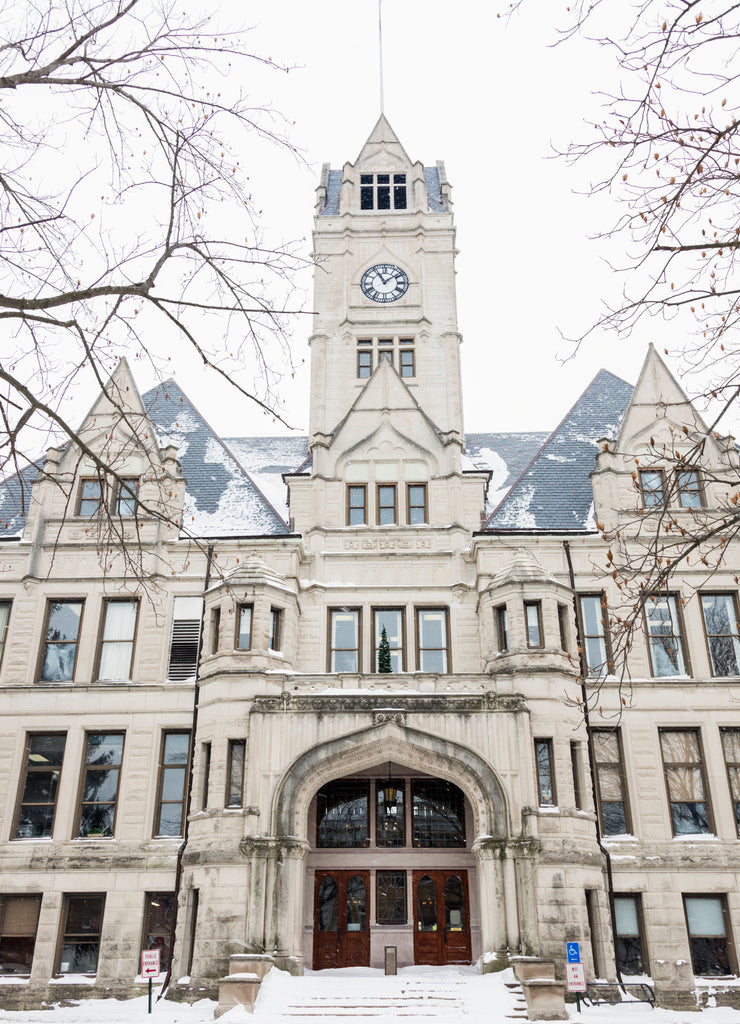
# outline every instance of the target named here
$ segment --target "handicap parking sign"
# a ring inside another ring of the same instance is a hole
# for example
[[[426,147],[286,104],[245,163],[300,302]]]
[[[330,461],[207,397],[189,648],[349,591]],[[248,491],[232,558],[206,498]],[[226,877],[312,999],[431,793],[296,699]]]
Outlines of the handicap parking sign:
[[[568,963],[580,963],[580,957],[579,942],[566,942],[567,960]]]

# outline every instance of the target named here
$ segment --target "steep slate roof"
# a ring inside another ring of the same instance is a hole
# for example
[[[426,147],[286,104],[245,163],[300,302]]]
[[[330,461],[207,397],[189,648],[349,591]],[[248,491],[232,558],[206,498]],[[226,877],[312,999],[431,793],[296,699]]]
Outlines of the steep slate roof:
[[[594,468],[598,438],[615,437],[634,388],[608,371],[600,371],[554,432],[474,433],[466,435],[466,467],[491,472],[487,506],[489,518],[485,529],[593,530],[592,493],[589,475]],[[143,395],[144,404],[159,436],[160,445],[175,444],[187,483],[184,527],[202,537],[286,535],[289,527],[283,473],[311,472],[306,436],[219,438],[174,381],[170,380]],[[31,484],[38,470],[33,465],[0,486],[0,538],[18,537],[22,532]]]
[[[0,485],[0,538],[7,539],[21,536],[24,527],[28,505],[30,499],[32,483],[39,471],[39,467],[32,465],[26,467],[19,473],[11,477]]]
[[[589,474],[594,470],[598,439],[615,438],[633,392],[632,386],[605,370],[601,370],[541,448],[487,522],[485,529],[594,530],[592,489]]]
[[[183,526],[188,532],[204,537],[251,535],[258,536],[288,534],[287,525],[223,441],[212,430],[174,381],[167,380],[142,396],[148,414],[158,432],[160,446],[175,444],[187,484]]]
[[[489,470],[492,474],[488,489],[486,512],[490,514],[499,504],[513,484],[532,460],[549,435],[545,432],[524,432],[520,433],[466,433],[466,457],[471,468]]]

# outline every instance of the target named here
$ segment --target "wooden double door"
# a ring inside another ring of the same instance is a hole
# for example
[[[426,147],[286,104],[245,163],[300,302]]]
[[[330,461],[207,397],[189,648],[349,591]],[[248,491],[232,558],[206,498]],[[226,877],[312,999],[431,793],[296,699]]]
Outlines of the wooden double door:
[[[322,871],[315,872],[313,969],[370,966],[370,897],[370,871]],[[413,871],[413,911],[414,963],[437,965],[471,963],[471,953],[467,871],[423,870]]]
[[[369,871],[317,871],[315,877],[313,969],[370,965],[369,911]]]
[[[414,963],[420,964],[440,965],[466,963],[471,963],[471,952],[467,872],[435,871],[413,871],[414,941]]]

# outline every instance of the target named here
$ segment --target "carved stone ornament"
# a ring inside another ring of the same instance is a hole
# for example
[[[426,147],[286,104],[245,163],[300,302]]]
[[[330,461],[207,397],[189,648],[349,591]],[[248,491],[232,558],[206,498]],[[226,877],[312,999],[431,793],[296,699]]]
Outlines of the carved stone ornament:
[[[521,694],[501,695],[490,693],[475,695],[460,695],[452,694],[438,695],[405,694],[401,697],[393,697],[376,695],[358,696],[329,695],[293,696],[287,693],[275,697],[257,696],[253,702],[253,711],[262,714],[283,712],[320,714],[365,711],[373,714],[373,722],[390,721],[392,711],[403,716],[414,713],[447,713],[451,714],[503,712],[508,713],[528,710],[525,698]],[[376,717],[380,712],[387,716],[381,720]]]
[[[390,722],[404,728],[406,724],[406,711],[384,708],[382,709],[375,709],[373,712],[373,724],[377,726]]]

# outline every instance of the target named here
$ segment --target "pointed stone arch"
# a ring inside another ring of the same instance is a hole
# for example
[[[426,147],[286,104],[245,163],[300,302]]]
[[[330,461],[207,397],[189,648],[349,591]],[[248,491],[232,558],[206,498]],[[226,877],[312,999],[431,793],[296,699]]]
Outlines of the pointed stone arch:
[[[296,759],[285,773],[277,788],[273,808],[273,835],[306,838],[308,809],[314,795],[326,782],[391,761],[454,783],[465,793],[473,812],[475,835],[505,840],[512,835],[508,800],[503,786],[495,770],[473,750],[461,744],[398,724],[404,713],[378,711],[376,715],[376,725],[315,745]],[[385,721],[378,721],[382,715],[388,715]]]

